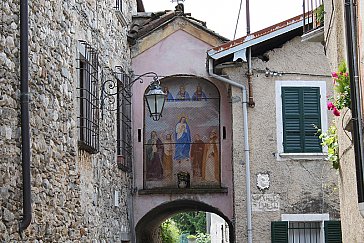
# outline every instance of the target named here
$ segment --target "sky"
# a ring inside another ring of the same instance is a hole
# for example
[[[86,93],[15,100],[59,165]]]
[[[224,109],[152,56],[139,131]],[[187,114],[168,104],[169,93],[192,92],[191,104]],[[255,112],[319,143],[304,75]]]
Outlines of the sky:
[[[185,9],[185,13],[191,13],[192,17],[206,22],[208,28],[225,37],[232,40],[233,39],[241,0],[185,0],[184,3]],[[249,0],[250,8],[250,23],[251,33],[265,28],[295,16],[302,14],[302,0]],[[152,12],[168,10],[174,10],[176,2],[172,3],[171,0],[143,0],[144,6],[146,12]],[[236,33],[236,39],[246,35],[247,31],[246,22],[246,12],[245,8],[247,0],[242,0],[242,4],[238,27]]]

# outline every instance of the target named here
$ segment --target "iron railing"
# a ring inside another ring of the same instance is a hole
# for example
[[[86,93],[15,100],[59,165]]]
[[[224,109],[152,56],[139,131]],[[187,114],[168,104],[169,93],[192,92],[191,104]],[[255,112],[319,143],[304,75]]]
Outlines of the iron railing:
[[[303,0],[303,13],[304,19],[303,17],[304,34],[324,26],[324,9],[323,0]]]

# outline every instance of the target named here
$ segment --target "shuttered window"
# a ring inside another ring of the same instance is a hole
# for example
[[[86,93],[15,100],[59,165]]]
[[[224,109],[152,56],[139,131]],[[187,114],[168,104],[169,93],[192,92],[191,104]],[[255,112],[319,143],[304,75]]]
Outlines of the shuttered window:
[[[322,152],[321,142],[317,134],[317,130],[314,126],[321,127],[320,96],[320,88],[316,87],[282,87],[282,101],[283,135],[283,145],[285,153],[300,153],[304,152],[308,153],[313,152]]]
[[[271,222],[271,242],[274,243],[288,243],[288,222],[286,221],[273,221],[275,222]]]
[[[326,221],[324,222],[325,234],[325,243],[341,243],[342,241],[341,226],[341,222],[339,221]]]

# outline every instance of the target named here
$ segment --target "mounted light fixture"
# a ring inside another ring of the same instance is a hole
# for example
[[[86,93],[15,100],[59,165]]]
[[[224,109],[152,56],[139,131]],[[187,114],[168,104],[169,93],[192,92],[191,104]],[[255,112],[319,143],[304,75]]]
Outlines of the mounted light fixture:
[[[165,99],[166,93],[163,92],[160,86],[160,82],[158,77],[155,73],[156,76],[153,78],[154,80],[149,86],[149,91],[144,95],[148,108],[150,115],[154,121],[158,121],[162,115],[163,110],[165,102]]]
[[[158,121],[162,115],[163,110],[165,102],[166,93],[163,92],[160,86],[159,78],[157,74],[153,72],[148,72],[138,76],[131,81],[129,77],[125,78],[126,74],[121,72],[113,72],[113,79],[109,79],[102,82],[102,86],[100,102],[100,108],[102,112],[102,118],[103,116],[103,110],[105,106],[105,101],[108,100],[108,104],[114,104],[117,99],[118,93],[122,92],[127,91],[131,94],[131,88],[136,81],[140,81],[140,83],[143,83],[143,78],[150,74],[153,80],[148,87],[148,92],[144,95],[148,108],[150,115],[154,121]],[[118,88],[117,92],[114,92],[114,88],[119,87],[122,88]],[[123,84],[118,86],[117,82],[121,82]],[[109,110],[117,110],[113,109],[107,108]],[[109,88],[106,89],[107,84]]]

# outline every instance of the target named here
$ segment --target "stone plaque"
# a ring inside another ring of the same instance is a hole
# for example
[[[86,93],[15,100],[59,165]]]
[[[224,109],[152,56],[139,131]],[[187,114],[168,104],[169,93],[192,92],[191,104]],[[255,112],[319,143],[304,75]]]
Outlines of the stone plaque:
[[[274,211],[278,211],[280,208],[280,198],[278,194],[252,194],[252,210],[254,211],[265,212]]]

